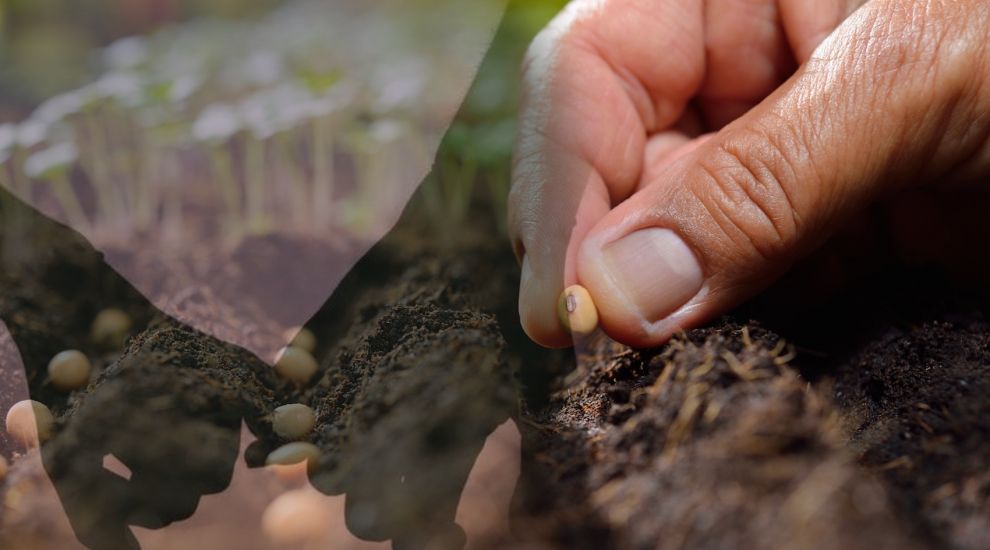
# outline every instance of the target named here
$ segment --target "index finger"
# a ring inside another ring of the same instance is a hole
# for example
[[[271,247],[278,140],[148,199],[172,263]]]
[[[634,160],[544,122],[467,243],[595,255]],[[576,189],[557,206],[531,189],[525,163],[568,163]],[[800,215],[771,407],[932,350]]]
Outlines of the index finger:
[[[616,204],[633,192],[641,174],[647,136],[676,122],[701,84],[704,73],[703,10],[701,0],[574,0],[532,43],[523,69],[523,90],[509,207],[509,226],[514,248],[522,263],[519,310],[523,328],[532,339],[546,346],[559,347],[570,344],[570,337],[557,322],[554,305],[562,289],[576,282],[575,261],[577,248],[586,233]]]

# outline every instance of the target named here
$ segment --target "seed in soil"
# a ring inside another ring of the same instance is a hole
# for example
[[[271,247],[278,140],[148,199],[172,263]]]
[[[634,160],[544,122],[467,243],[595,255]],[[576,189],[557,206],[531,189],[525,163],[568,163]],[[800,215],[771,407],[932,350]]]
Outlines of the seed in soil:
[[[4,456],[0,456],[0,481],[3,481],[6,477],[9,470],[9,466],[8,462]]]
[[[275,465],[290,465],[302,462],[307,460],[307,467],[311,469],[321,454],[321,450],[313,444],[308,442],[293,442],[284,445],[271,452],[266,459],[266,465],[270,466]]]
[[[6,430],[16,440],[26,447],[32,447],[38,442],[47,440],[51,435],[54,422],[54,418],[48,407],[42,403],[31,400],[24,400],[14,404],[9,410],[6,416]]]
[[[311,432],[315,424],[316,418],[314,410],[306,405],[295,403],[297,404],[289,404],[278,407],[274,410],[272,421],[273,428],[276,434],[285,439],[300,439]]]
[[[290,380],[298,384],[307,384],[318,369],[318,365],[315,359],[310,353],[303,349],[290,345],[285,348],[276,362],[275,367],[277,374],[283,378]]]
[[[302,349],[312,354],[316,351],[317,341],[315,334],[309,329],[305,327],[298,328],[292,328],[286,331],[286,337],[291,339],[290,345],[297,348]]]
[[[114,308],[108,308],[99,312],[94,319],[91,328],[91,338],[94,343],[106,350],[117,350],[123,347],[132,325],[131,317],[122,310]]]
[[[62,391],[72,391],[86,386],[89,381],[92,368],[90,361],[83,353],[77,350],[67,350],[59,353],[52,358],[48,365],[48,373],[53,386]]]
[[[597,310],[589,293],[582,285],[572,285],[563,291],[558,301],[558,317],[561,324],[568,331],[577,334],[588,334],[594,331],[598,324],[599,319]]]

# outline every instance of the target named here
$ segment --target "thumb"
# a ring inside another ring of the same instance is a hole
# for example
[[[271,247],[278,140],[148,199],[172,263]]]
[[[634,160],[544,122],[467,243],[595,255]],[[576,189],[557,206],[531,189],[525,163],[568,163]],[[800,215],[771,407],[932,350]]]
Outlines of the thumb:
[[[835,31],[791,79],[758,106],[673,163],[648,176],[637,193],[613,209],[588,234],[578,252],[577,275],[598,306],[602,326],[613,338],[635,346],[658,345],[679,329],[691,327],[724,312],[768,286],[794,262],[822,244],[844,221],[882,196],[947,177],[952,172],[972,174],[973,162],[987,142],[989,104],[980,87],[988,74],[983,36],[987,36],[986,16],[974,17],[968,2],[901,2],[895,0],[869,2]]]

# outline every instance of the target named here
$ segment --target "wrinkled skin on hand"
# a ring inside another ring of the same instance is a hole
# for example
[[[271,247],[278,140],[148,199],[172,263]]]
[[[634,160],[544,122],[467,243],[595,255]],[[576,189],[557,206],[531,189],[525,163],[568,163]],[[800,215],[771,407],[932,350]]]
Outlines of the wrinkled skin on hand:
[[[876,262],[889,260],[934,263],[956,272],[980,276],[990,273],[990,262],[971,245],[990,235],[988,187],[990,108],[987,4],[982,2],[802,0],[580,0],[571,4],[533,43],[527,59],[509,212],[513,243],[523,265],[519,308],[523,326],[534,341],[557,348],[572,340],[555,319],[553,303],[564,287],[578,283],[588,288],[600,311],[602,328],[615,339],[636,346],[655,346],[682,328],[694,327],[754,296],[789,272],[806,294],[818,294]]]

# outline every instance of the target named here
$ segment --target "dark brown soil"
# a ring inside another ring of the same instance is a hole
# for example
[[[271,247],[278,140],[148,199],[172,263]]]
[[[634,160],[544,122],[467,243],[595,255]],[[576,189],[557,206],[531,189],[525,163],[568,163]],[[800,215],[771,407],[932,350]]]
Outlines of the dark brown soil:
[[[851,445],[862,465],[880,473],[891,494],[891,500],[905,522],[916,527],[932,544],[968,548],[986,548],[990,543],[990,367],[990,325],[980,314],[941,316],[907,327],[894,329],[866,347],[838,370],[835,397],[839,407],[846,411],[852,432]]]
[[[562,381],[548,405],[535,411],[526,433],[527,474],[521,501],[529,513],[522,518],[518,530],[573,547],[672,548],[986,548],[990,539],[990,494],[986,464],[990,461],[990,399],[990,329],[976,297],[963,297],[927,276],[906,277],[896,280],[881,277],[825,306],[805,312],[805,322],[786,324],[799,340],[813,341],[815,349],[796,347],[751,321],[743,325],[729,320],[679,336],[662,349],[638,352],[598,338],[578,358],[578,368]],[[847,312],[859,309],[862,314],[850,321]],[[862,313],[864,302],[876,309]]]
[[[229,482],[243,419],[258,439],[243,456],[254,467],[278,444],[267,415],[278,405],[299,401],[313,406],[319,418],[312,440],[325,452],[310,481],[327,494],[347,493],[347,525],[356,534],[404,548],[457,548],[464,542],[453,516],[463,483],[488,433],[511,416],[523,432],[523,474],[517,489],[512,539],[499,544],[557,548],[986,548],[990,532],[990,331],[985,302],[924,277],[880,278],[786,322],[760,308],[677,337],[662,349],[635,351],[594,336],[578,353],[540,351],[523,337],[515,316],[516,267],[507,246],[482,228],[460,231],[453,245],[441,246],[406,222],[364,258],[309,323],[319,339],[320,371],[312,384],[301,389],[277,378],[268,365],[242,350],[206,336],[157,313],[70,231],[32,217],[41,252],[0,272],[0,313],[24,359],[26,379],[33,398],[47,403],[58,416],[58,432],[44,447],[45,462],[78,534],[95,549],[128,545],[127,523],[157,527],[191,515],[201,495],[220,490]],[[48,388],[43,371],[51,354],[72,346],[99,357],[100,374],[89,387],[66,396]],[[95,312],[111,305],[127,308],[139,322],[123,353],[97,354],[87,342],[88,324]],[[129,482],[102,469],[101,459],[110,452],[134,472]],[[0,542],[17,539],[18,526],[0,519]],[[17,444],[2,440],[9,459]],[[0,394],[5,410],[13,397]]]

